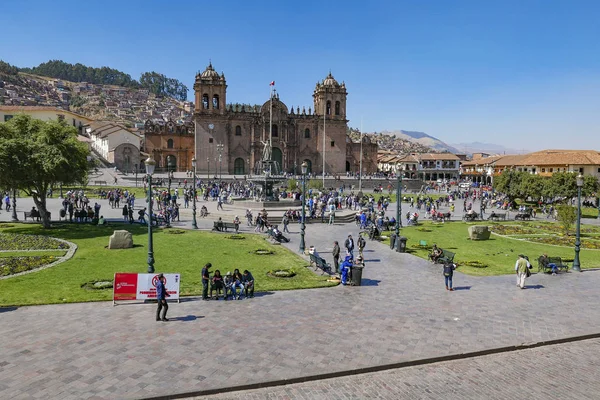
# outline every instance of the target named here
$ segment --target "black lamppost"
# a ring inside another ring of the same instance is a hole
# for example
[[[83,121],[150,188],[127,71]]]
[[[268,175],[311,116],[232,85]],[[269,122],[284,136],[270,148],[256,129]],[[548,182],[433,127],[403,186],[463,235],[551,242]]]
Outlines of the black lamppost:
[[[207,157],[207,180],[211,179],[210,178],[210,157]]]
[[[302,254],[305,250],[305,219],[306,213],[305,215],[306,200],[305,196],[306,192],[306,176],[308,168],[308,165],[305,160],[301,165],[301,169],[303,178],[302,191],[302,215],[301,232],[300,247],[299,249]]]
[[[576,227],[575,255],[573,263],[573,271],[581,272],[580,259],[579,260],[580,246],[580,231],[581,209],[581,192],[584,182],[584,177],[580,174],[576,177],[576,181],[578,192],[577,216]]]
[[[17,193],[16,189],[13,189],[12,198],[12,220],[13,222],[17,222],[19,221],[17,216],[16,205],[16,199]]]
[[[250,160],[251,159],[247,158],[248,170],[248,176],[250,177],[252,176],[252,172],[250,166]]]
[[[151,155],[145,161],[146,168],[148,179],[148,212],[149,216],[148,227],[148,257],[147,261],[148,265],[148,273],[154,273],[154,262],[155,264],[153,249],[152,224],[153,201],[152,196],[152,176],[154,172],[155,168],[156,162]]]
[[[192,226],[194,229],[198,229],[197,225],[196,214],[196,195],[195,193],[196,189],[195,185],[196,177],[196,161],[195,155],[192,159],[193,175],[193,188],[192,192],[193,200],[193,219]]]
[[[401,196],[402,174],[402,170],[400,165],[397,170],[397,183],[396,194],[397,198],[396,217],[395,236],[396,234],[396,251],[399,252],[400,250],[400,243],[399,236],[400,238],[401,215]]]
[[[480,216],[481,220],[484,220],[483,207],[484,198],[483,194],[484,194],[483,190],[485,175],[485,173],[482,169],[482,172],[480,184]]]
[[[218,144],[217,145],[218,156],[219,166],[219,178],[221,181],[222,177],[222,153],[224,148],[224,144],[220,143]]]
[[[59,184],[60,188],[60,198],[63,198],[63,193],[62,182]]]
[[[135,173],[135,179],[136,187],[138,187],[138,173],[137,164],[134,165]]]

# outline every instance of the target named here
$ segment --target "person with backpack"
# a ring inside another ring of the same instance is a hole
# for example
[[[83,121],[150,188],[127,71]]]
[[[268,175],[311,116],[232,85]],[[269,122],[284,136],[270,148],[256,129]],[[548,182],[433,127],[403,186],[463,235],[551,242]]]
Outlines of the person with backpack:
[[[363,252],[366,245],[366,241],[361,234],[359,237],[357,243],[359,251],[359,256],[364,259],[364,257]]]
[[[450,291],[454,290],[452,286],[453,284],[452,280],[453,276],[453,272],[455,268],[456,270],[456,265],[453,263],[448,262],[444,264],[443,269],[443,274],[445,278],[445,280],[446,290]]]

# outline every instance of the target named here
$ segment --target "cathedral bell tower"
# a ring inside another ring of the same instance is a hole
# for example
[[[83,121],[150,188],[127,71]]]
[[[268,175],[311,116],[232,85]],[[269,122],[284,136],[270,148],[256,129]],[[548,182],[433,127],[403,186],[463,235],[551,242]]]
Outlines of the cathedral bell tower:
[[[346,120],[346,105],[347,93],[345,83],[339,84],[335,79],[330,72],[326,79],[316,85],[313,95],[314,101],[314,106],[315,114],[320,115],[326,115],[326,119],[341,120]]]
[[[195,92],[195,112],[207,115],[224,115],[226,103],[226,90],[227,86],[224,74],[219,75],[214,69],[211,62],[203,72],[196,75],[195,82],[193,87]]]

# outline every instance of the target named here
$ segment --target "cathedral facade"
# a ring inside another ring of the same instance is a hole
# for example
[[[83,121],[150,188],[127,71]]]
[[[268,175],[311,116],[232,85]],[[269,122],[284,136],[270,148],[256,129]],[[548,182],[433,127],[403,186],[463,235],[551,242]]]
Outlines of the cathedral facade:
[[[319,174],[323,173],[323,162],[326,174],[339,175],[348,172],[357,172],[360,161],[360,143],[353,143],[347,135],[346,103],[347,93],[344,83],[338,83],[330,73],[324,80],[316,84],[313,94],[313,109],[287,107],[275,92],[262,106],[234,105],[227,103],[227,86],[224,74],[218,74],[210,63],[206,70],[196,76],[194,85],[195,101],[194,119],[195,129],[195,149],[198,173],[245,175],[255,174],[263,155],[265,144],[272,138],[271,159],[277,162],[283,172],[299,173],[302,162],[308,163],[309,172]],[[377,145],[363,141],[363,173],[375,172],[377,167]]]

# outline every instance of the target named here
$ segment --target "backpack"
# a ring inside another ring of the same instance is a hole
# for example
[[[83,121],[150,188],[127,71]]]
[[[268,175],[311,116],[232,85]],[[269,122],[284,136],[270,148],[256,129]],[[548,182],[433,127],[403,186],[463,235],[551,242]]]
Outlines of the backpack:
[[[453,264],[447,263],[449,264],[445,264],[443,268],[443,272],[444,276],[452,276],[454,267]]]
[[[361,235],[358,240],[358,244],[359,248],[364,248],[366,246],[366,242],[364,238]]]

